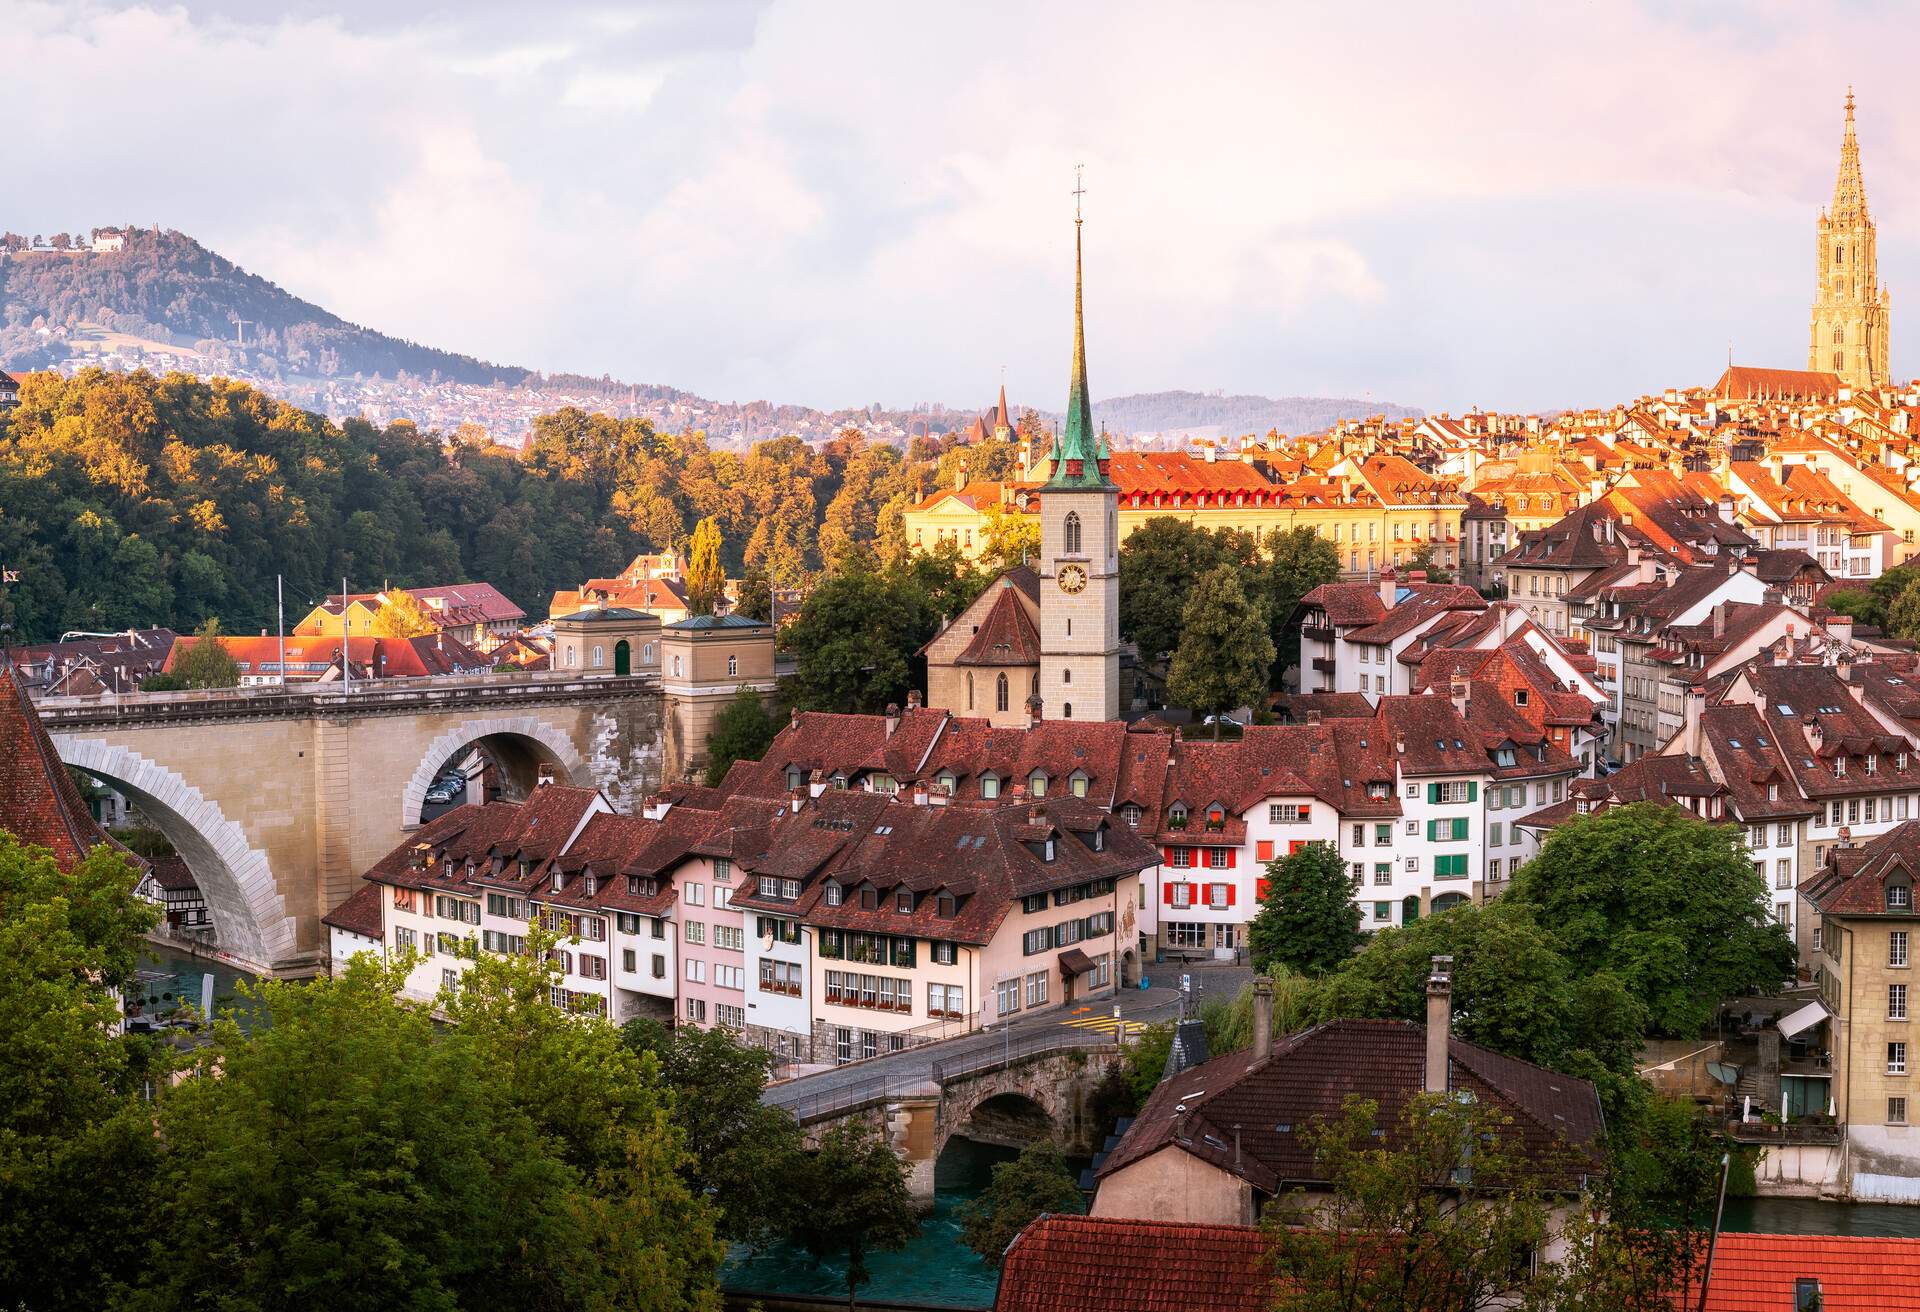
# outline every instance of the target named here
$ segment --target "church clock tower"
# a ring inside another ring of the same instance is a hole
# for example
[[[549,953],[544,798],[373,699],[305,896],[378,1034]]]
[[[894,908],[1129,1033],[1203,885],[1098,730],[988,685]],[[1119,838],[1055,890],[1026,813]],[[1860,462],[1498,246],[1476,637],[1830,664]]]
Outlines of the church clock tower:
[[[1042,715],[1048,719],[1114,720],[1120,717],[1117,490],[1107,477],[1108,451],[1104,438],[1093,434],[1085,355],[1080,220],[1076,192],[1076,266],[1073,357],[1066,422],[1054,452],[1050,474],[1039,494],[1041,524],[1040,693]]]
[[[1812,311],[1809,370],[1835,373],[1856,388],[1870,388],[1888,382],[1890,295],[1877,284],[1876,229],[1867,209],[1854,121],[1854,96],[1849,88],[1845,106],[1845,125],[1839,170],[1831,207],[1818,220],[1816,265],[1817,289]]]

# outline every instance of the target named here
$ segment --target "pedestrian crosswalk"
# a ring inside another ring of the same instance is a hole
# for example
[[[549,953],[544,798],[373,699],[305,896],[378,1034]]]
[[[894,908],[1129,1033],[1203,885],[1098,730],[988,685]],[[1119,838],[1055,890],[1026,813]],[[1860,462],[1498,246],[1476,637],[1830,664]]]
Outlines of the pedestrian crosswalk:
[[[1066,1017],[1061,1024],[1083,1030],[1107,1034],[1123,1042],[1139,1032],[1142,1027],[1140,1022],[1114,1017],[1110,1014],[1085,1014]]]

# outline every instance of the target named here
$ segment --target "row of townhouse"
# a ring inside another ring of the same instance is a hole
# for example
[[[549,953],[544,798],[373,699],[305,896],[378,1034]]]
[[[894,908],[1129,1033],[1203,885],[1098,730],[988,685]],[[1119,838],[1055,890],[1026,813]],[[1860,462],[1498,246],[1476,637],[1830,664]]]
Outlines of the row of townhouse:
[[[1567,803],[1530,816],[1524,825],[1543,834],[1572,817],[1630,803],[1651,801],[1680,807],[1708,822],[1741,825],[1755,867],[1772,891],[1773,916],[1795,936],[1803,961],[1819,949],[1817,918],[1808,915],[1800,893],[1836,849],[1860,844],[1920,815],[1920,733],[1906,717],[1915,710],[1905,676],[1889,666],[1789,664],[1756,658],[1711,693],[1704,683],[1689,689],[1680,730],[1655,753],[1646,754],[1608,778],[1579,782]]]
[[[596,790],[548,785],[523,803],[490,802],[441,815],[376,864],[355,896],[329,917],[337,961],[367,948],[415,953],[403,990],[423,1000],[455,988],[478,954],[522,951],[533,922],[558,933],[553,1005],[619,1021],[642,1017],[734,1030],[791,1062],[849,1061],[905,1046],[920,1034],[978,1027],[1109,990],[1118,976],[1137,972],[1137,883],[1155,851],[1101,809],[1073,796],[932,806],[926,794],[827,790],[770,796],[700,790],[636,816],[616,815]]]

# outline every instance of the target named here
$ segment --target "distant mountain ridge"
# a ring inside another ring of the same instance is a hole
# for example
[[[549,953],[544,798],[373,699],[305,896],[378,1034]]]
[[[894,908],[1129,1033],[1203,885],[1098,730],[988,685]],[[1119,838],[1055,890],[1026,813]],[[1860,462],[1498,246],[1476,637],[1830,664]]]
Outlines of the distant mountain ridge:
[[[720,444],[740,444],[791,433],[818,443],[852,424],[877,439],[903,442],[922,433],[937,435],[969,427],[978,411],[935,403],[897,409],[874,406],[828,410],[766,402],[715,402],[676,388],[568,374],[545,374],[433,348],[347,321],[216,254],[183,232],[131,228],[118,231],[121,249],[0,249],[0,368],[142,367],[239,378],[333,418],[406,419],[447,430],[471,419],[508,440],[525,431],[534,415],[570,405],[647,418],[670,432],[699,427]],[[1170,390],[1096,401],[1094,417],[1112,431],[1178,441],[1183,437],[1319,430],[1341,418],[1380,414],[1393,418],[1421,413],[1403,406],[1337,398],[1234,396]]]

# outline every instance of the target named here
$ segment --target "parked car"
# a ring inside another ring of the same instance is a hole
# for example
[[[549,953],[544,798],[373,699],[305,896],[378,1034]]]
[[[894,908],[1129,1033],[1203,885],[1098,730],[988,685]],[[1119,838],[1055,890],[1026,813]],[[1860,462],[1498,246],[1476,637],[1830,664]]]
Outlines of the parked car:
[[[442,780],[433,785],[426,793],[425,799],[428,804],[444,804],[453,802],[460,798],[464,792],[464,779],[457,784]]]

